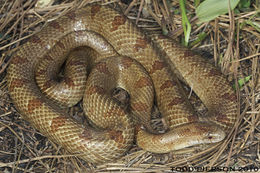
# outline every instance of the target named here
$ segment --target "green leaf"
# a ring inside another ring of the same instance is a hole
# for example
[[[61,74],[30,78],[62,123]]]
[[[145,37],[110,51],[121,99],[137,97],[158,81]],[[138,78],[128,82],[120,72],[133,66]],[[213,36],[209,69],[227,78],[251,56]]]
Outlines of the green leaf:
[[[247,83],[251,78],[251,74],[250,76],[248,76],[244,78],[239,79],[238,82],[238,87],[241,88],[242,88],[243,84],[244,86],[246,82]],[[233,86],[234,89],[236,89],[235,84]]]
[[[249,8],[251,3],[250,0],[240,0],[239,7],[240,8]]]
[[[244,21],[246,22],[246,24],[250,25],[254,28],[259,32],[260,32],[260,24],[256,22],[253,22],[249,20]]]
[[[191,47],[195,45],[205,39],[207,35],[208,34],[204,32],[200,32],[202,33],[199,33],[198,38],[190,44],[190,48]]]
[[[251,26],[259,32],[260,32],[260,24],[254,21],[251,20],[256,16],[257,16],[258,13],[257,13],[253,15],[247,20],[243,21],[240,25],[240,29],[244,27],[245,27],[246,24]]]
[[[194,3],[195,7],[198,7],[199,3],[200,5],[200,0],[194,0]]]
[[[230,7],[232,11],[235,7],[236,7],[240,0],[208,0],[204,0],[196,9],[196,14],[199,19],[200,22],[207,22],[213,19],[214,19],[220,15],[227,13],[229,9],[229,1],[230,1]]]

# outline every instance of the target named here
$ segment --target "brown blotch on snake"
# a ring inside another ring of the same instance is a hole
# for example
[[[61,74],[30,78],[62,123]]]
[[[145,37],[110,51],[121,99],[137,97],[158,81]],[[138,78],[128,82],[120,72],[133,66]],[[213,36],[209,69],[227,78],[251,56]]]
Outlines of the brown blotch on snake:
[[[56,44],[61,48],[64,49],[66,48],[62,42],[58,41]],[[49,57],[50,57],[50,56],[49,55]],[[51,58],[52,58],[52,57],[51,56]]]
[[[33,35],[30,39],[29,41],[32,43],[37,44],[41,44],[42,42],[42,41],[37,35]]]
[[[154,73],[158,70],[162,70],[165,66],[165,62],[161,61],[155,61],[154,63],[153,61],[152,69],[148,72],[150,73]]]
[[[111,139],[117,142],[118,143],[123,143],[124,137],[123,139],[122,132],[121,131],[113,130],[109,131],[110,140]]]
[[[126,58],[122,60],[122,64],[124,68],[128,68],[133,64],[133,60],[131,59],[126,59]]]
[[[149,81],[151,80],[145,77],[141,77],[138,81],[137,80],[134,86],[137,88],[140,88],[148,86],[152,86],[152,83]]]
[[[169,101],[171,102],[167,105],[170,106],[177,105],[184,102],[184,99],[179,97],[176,97],[171,100],[173,101]]]
[[[236,101],[236,95],[233,93],[229,94],[231,93],[224,93],[221,97],[224,99],[228,100],[233,102]]]
[[[65,14],[65,16],[74,21],[76,20],[76,15],[75,11],[70,11],[69,13]]]
[[[49,25],[60,32],[64,32],[64,28],[56,21],[53,21],[49,23]]]
[[[184,52],[184,57],[187,58],[194,55],[194,53],[192,51],[188,50]]]
[[[110,74],[109,69],[108,70],[107,66],[105,62],[101,62],[103,63],[98,63],[100,64],[96,65],[97,70],[102,73],[106,74]]]
[[[119,26],[123,25],[126,21],[126,17],[121,15],[117,16],[115,16],[113,22],[112,23],[112,27],[110,31],[112,32],[118,30]]]
[[[91,8],[91,18],[93,19],[96,14],[100,11],[101,7],[98,5],[93,5]]]
[[[136,40],[136,44],[134,46],[135,51],[137,51],[137,52],[141,50],[146,48],[148,43],[149,42],[145,39],[143,38],[139,38]]]
[[[105,91],[102,87],[96,86],[92,86],[86,93],[87,95],[96,94],[94,93],[104,94],[105,92]]]
[[[88,130],[84,130],[82,133],[82,134],[79,135],[79,137],[85,139],[83,140],[87,140],[87,141],[92,139],[93,137],[92,132],[91,134]]]
[[[28,62],[28,60],[24,57],[22,57],[17,55],[12,58],[12,63],[17,64],[23,64]]]
[[[75,86],[74,82],[71,78],[67,77],[65,77],[64,80],[67,85],[71,87]]]
[[[178,84],[175,84],[177,83],[171,80],[169,80],[165,81],[161,86],[160,89],[163,90],[166,88],[172,87]]]
[[[146,111],[148,106],[147,105],[146,103],[140,102],[135,102],[137,103],[133,103],[131,108],[136,111]]]
[[[53,118],[51,124],[51,128],[54,133],[58,131],[60,127],[61,128],[66,122],[66,118],[62,117],[55,117],[57,118]]]
[[[13,91],[15,88],[19,88],[23,86],[27,81],[28,83],[28,81],[21,79],[13,79],[10,84],[9,89],[9,91]]]
[[[40,108],[42,105],[42,101],[40,99],[34,98],[36,99],[29,100],[28,105],[28,112],[31,113],[36,109]]]

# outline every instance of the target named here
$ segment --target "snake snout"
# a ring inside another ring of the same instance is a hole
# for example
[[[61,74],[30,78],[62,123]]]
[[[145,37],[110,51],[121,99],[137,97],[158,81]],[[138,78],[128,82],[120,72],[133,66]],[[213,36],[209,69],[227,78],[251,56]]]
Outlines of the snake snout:
[[[216,125],[211,125],[210,127],[209,125],[208,133],[205,135],[204,136],[202,143],[216,143],[221,141],[226,137],[226,133],[219,127]]]

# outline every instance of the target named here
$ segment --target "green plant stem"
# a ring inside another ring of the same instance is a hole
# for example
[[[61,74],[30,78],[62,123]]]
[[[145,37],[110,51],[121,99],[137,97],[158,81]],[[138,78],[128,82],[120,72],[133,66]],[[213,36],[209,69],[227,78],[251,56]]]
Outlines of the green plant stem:
[[[185,40],[184,45],[187,46],[188,46],[189,39],[191,31],[191,25],[189,21],[186,13],[185,4],[185,0],[179,0],[180,7],[181,11],[182,19],[182,23],[184,34]]]

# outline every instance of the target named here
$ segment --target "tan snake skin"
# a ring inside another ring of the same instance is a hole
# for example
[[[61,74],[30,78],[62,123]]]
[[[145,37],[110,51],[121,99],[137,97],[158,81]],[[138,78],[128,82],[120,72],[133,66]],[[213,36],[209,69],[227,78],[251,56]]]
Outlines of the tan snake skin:
[[[80,158],[95,164],[111,161],[122,156],[133,144],[136,120],[142,122],[146,130],[137,127],[137,144],[145,150],[157,153],[163,153],[199,144],[217,142],[221,141],[232,127],[236,118],[236,96],[226,79],[215,67],[199,56],[168,38],[160,35],[154,35],[149,38],[138,28],[120,13],[108,7],[96,5],[91,5],[79,10],[70,12],[66,15],[50,23],[21,47],[14,55],[8,69],[8,86],[11,97],[16,107],[25,119],[44,135],[64,148],[71,153],[80,154]],[[209,116],[205,118],[199,118],[186,100],[178,81],[172,71],[174,68],[199,97],[209,110]],[[89,120],[94,124],[95,128],[84,125],[69,117],[66,112],[55,104],[59,100],[63,105],[73,105],[81,99],[84,88],[83,105]],[[150,132],[150,117],[154,98],[168,128],[166,134],[154,134]],[[130,94],[130,102],[127,109],[121,105],[117,100],[111,97],[111,90],[118,86],[125,89]],[[56,83],[52,75],[58,73],[57,68],[61,66],[70,52],[72,58],[65,63],[75,66],[70,67],[64,72],[67,76],[60,80],[63,85]],[[86,84],[85,58],[98,52],[99,56],[92,64],[98,63],[89,76]],[[78,47],[92,47],[94,53],[87,53]],[[115,58],[119,54],[123,56]],[[58,95],[56,100],[54,94]],[[68,89],[73,87],[73,91]]]

